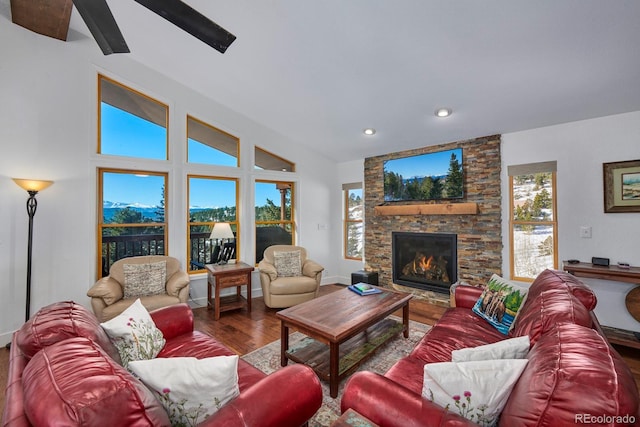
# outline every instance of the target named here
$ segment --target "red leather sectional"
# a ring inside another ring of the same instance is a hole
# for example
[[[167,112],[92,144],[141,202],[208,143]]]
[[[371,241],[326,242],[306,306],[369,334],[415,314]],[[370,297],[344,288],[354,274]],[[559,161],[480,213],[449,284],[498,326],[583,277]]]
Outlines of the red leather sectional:
[[[503,335],[471,311],[483,289],[459,285],[455,290],[456,307],[448,309],[436,325],[429,330],[410,355],[400,360],[384,375],[367,372],[356,373],[347,382],[341,404],[342,412],[351,408],[383,427],[476,426],[471,422],[434,404],[421,396],[424,364],[451,361],[452,350],[492,343],[511,337],[529,335],[531,343],[527,366],[512,391],[498,422],[501,427],[535,426],[571,426],[585,424],[596,426],[640,425],[639,398],[637,385],[629,368],[603,335],[593,311],[597,301],[592,291],[575,277],[560,271],[546,270],[531,284],[527,298],[516,319],[509,336]]]
[[[44,425],[169,426],[167,414],[151,392],[119,364],[119,356],[93,314],[81,306],[72,302],[60,302],[44,308],[15,333],[12,342],[5,404],[2,425],[14,427]],[[238,369],[240,395],[203,422],[201,426],[286,426],[297,427],[306,423],[322,405],[322,391],[317,376],[310,368],[297,364],[283,368],[268,376],[240,359]],[[172,357],[185,356],[200,358],[235,354],[213,338],[193,329],[193,313],[186,303],[155,310],[151,315],[167,342],[158,357]]]

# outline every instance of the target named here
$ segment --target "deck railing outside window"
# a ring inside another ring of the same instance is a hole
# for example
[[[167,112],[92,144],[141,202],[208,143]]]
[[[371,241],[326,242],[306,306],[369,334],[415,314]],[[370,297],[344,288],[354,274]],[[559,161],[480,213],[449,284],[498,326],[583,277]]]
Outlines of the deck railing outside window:
[[[140,234],[136,235],[103,236],[102,252],[103,256],[102,261],[102,277],[108,276],[111,265],[116,261],[123,258],[135,256],[154,255],[166,255],[165,243],[163,234]],[[192,271],[203,269],[205,264],[211,263],[211,243],[209,237],[210,233],[193,233],[190,237],[191,244],[190,253],[190,257],[188,269]]]

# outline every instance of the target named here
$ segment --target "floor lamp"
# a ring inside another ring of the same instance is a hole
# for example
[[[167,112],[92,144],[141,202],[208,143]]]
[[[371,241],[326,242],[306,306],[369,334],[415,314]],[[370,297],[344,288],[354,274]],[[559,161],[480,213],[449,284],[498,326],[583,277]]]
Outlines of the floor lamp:
[[[28,192],[29,196],[27,200],[26,207],[29,218],[28,241],[27,264],[26,300],[26,305],[25,322],[29,320],[30,316],[31,277],[32,253],[33,221],[37,206],[37,201],[35,197],[38,192],[43,190],[53,184],[53,181],[32,180],[24,179],[19,179],[13,178],[15,183]]]

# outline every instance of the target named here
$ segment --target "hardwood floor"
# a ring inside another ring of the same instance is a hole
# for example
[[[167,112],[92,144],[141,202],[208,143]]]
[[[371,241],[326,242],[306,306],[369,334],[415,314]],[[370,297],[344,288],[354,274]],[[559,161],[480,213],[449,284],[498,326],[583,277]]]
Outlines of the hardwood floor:
[[[252,302],[252,313],[248,315],[245,309],[223,313],[219,321],[214,321],[214,312],[203,307],[194,309],[195,325],[196,329],[207,333],[215,337],[238,354],[242,355],[246,354],[280,338],[280,323],[275,315],[279,310],[266,307],[262,298],[254,298]],[[434,324],[446,309],[446,308],[429,304],[414,303],[414,299],[410,303],[410,318],[421,323]],[[321,287],[320,295],[323,295],[337,290],[344,289],[344,286],[336,285],[326,285]],[[394,314],[401,316],[403,311],[399,310]]]
[[[262,298],[253,298],[252,303],[252,310],[250,314],[244,309],[223,313],[219,321],[215,321],[213,317],[213,311],[207,310],[206,307],[194,308],[195,328],[216,337],[221,342],[240,355],[246,354],[280,338],[280,323],[274,314],[279,310],[266,307]],[[415,321],[432,325],[438,320],[446,308],[430,304],[425,301],[413,299],[410,303],[410,318]],[[634,375],[637,385],[640,390],[640,350],[615,345],[614,346],[626,361]],[[0,408],[4,409],[4,391],[7,379],[9,351],[4,348],[0,350]],[[321,287],[321,295],[339,290],[344,287],[337,285],[326,285]],[[400,310],[395,314],[401,316]]]

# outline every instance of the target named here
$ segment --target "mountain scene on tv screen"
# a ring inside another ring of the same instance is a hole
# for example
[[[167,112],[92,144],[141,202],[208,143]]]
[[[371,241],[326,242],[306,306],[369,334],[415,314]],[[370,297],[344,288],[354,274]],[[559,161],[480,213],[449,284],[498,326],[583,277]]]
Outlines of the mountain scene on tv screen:
[[[384,167],[384,202],[416,200],[454,199],[463,197],[462,148],[440,152],[385,161]]]

